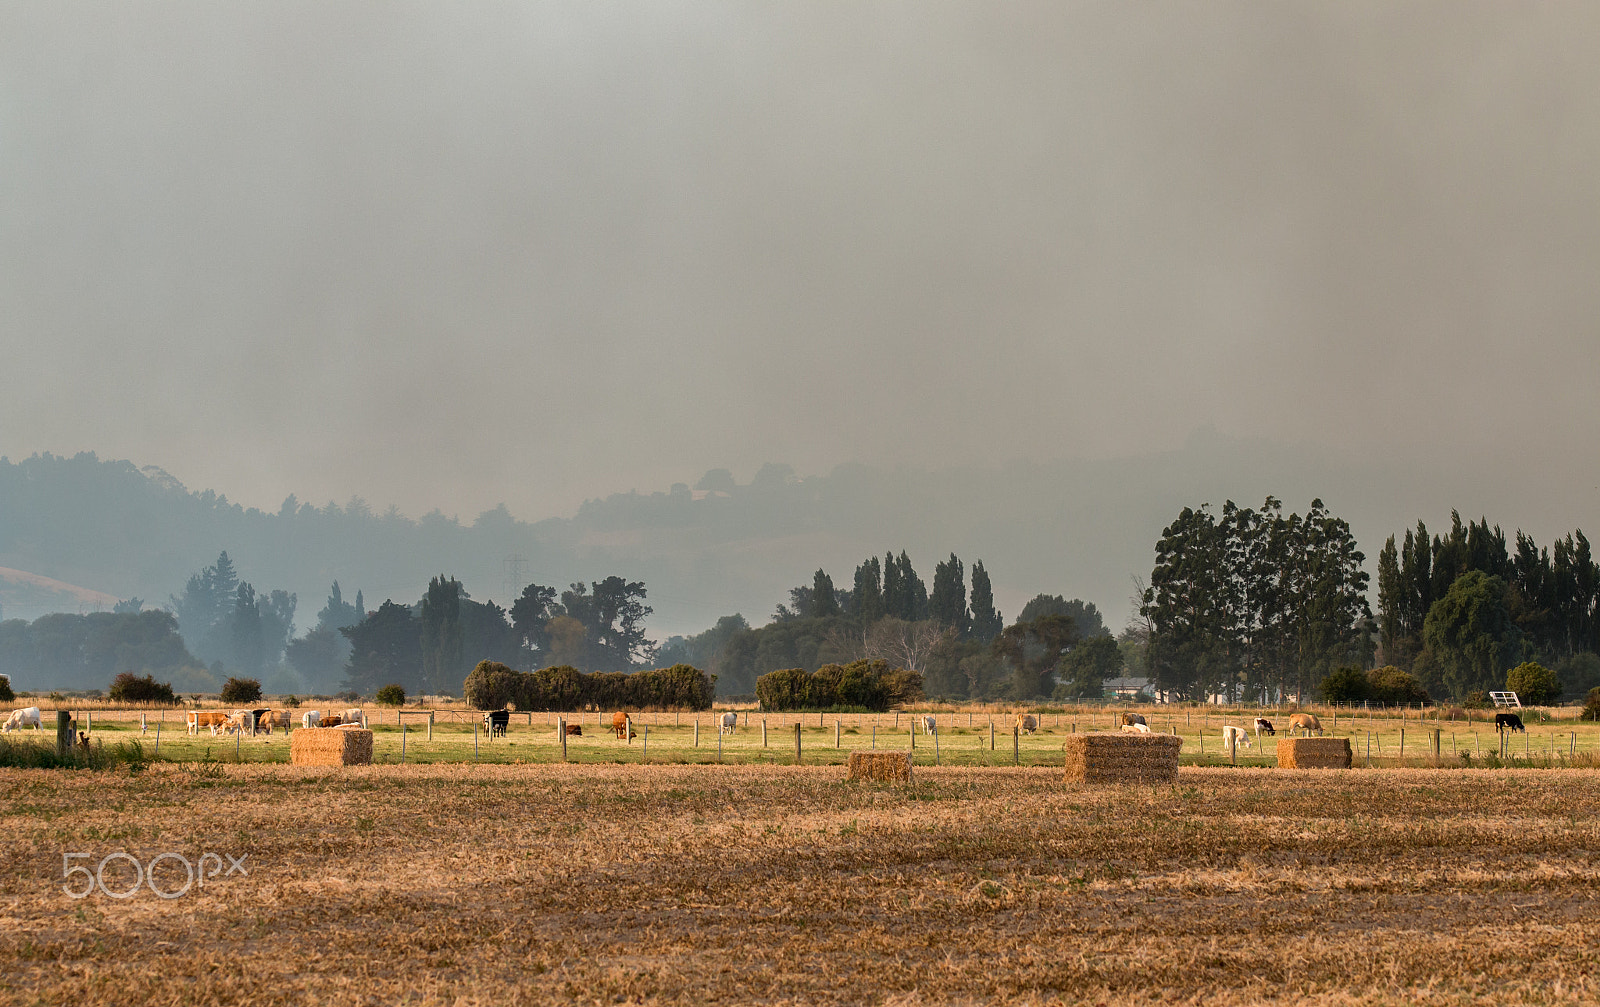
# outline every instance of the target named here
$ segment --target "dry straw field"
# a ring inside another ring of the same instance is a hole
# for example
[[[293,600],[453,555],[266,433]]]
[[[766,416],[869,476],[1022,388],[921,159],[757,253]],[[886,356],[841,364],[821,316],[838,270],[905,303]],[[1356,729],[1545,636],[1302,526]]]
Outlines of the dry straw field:
[[[1599,999],[1600,774],[1590,770],[1288,770],[1183,767],[1174,785],[1070,785],[1057,768],[918,767],[911,787],[844,782],[843,767],[727,765],[422,765],[331,768],[158,764],[139,774],[0,770],[0,1002],[64,1004],[885,1003],[1592,1003]],[[123,851],[147,861],[158,853],[245,855],[250,877],[221,878],[178,899],[62,895],[62,853]]]

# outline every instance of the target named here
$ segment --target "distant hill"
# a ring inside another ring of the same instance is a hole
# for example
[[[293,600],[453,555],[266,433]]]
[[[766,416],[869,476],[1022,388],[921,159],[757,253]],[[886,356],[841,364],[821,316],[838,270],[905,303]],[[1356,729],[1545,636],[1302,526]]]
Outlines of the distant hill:
[[[119,600],[116,596],[21,570],[0,567],[0,618],[7,612],[22,613],[57,611],[96,610],[110,608]]]
[[[31,618],[53,608],[78,611],[86,591],[160,605],[223,549],[258,590],[281,588],[299,593],[298,626],[311,624],[335,578],[351,598],[361,588],[371,609],[387,597],[414,602],[435,573],[457,575],[474,598],[507,602],[528,581],[557,586],[616,574],[648,584],[652,635],[696,631],[737,610],[757,625],[820,565],[845,583],[866,555],[906,549],[925,580],[948,553],[986,562],[1003,613],[1013,617],[1026,599],[1041,592],[1095,601],[1114,628],[1126,617],[1133,576],[1148,575],[1154,541],[1182,506],[1229,499],[1254,506],[1270,493],[1298,512],[1316,495],[1352,524],[1371,567],[1384,538],[1423,517],[1442,524],[1453,507],[1535,533],[1541,540],[1594,522],[1594,499],[1520,494],[1514,480],[1485,480],[1477,473],[1399,469],[1265,441],[1232,440],[1203,430],[1179,451],[1113,460],[1021,462],[929,472],[844,465],[825,475],[800,477],[783,465],[768,465],[744,485],[723,471],[658,492],[628,492],[588,501],[572,516],[527,522],[501,506],[464,523],[435,512],[413,519],[360,502],[317,507],[290,496],[276,512],[240,507],[212,490],[195,492],[161,469],[95,458],[40,455],[15,463],[0,459],[0,565],[76,588],[56,596],[0,578],[5,618]]]

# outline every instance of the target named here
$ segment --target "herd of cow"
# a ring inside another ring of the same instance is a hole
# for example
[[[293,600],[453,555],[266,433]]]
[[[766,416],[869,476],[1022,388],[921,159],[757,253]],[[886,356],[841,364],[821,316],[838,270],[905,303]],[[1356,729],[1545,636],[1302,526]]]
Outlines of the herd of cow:
[[[239,709],[229,713],[222,711],[188,711],[187,716],[187,728],[190,735],[198,734],[201,728],[209,728],[212,735],[249,732],[253,736],[264,733],[270,736],[275,728],[282,728],[286,733],[292,725],[292,716],[287,710],[257,709]],[[333,727],[343,724],[356,724],[366,728],[367,724],[365,712],[358,708],[349,708],[338,714],[323,714],[317,710],[305,711],[300,718],[302,728]]]
[[[187,732],[194,736],[202,728],[209,728],[212,735],[249,732],[253,736],[263,732],[270,736],[274,728],[290,729],[291,716],[287,711],[262,708],[225,711],[187,711]],[[324,714],[315,709],[301,713],[301,728],[330,727],[352,724],[367,727],[366,713],[358,708],[350,708],[338,713]],[[0,729],[7,733],[28,726],[42,731],[42,714],[39,706],[13,710]],[[1292,713],[1289,719],[1289,731],[1322,734],[1322,728],[1317,716],[1307,713]],[[507,734],[510,712],[502,710],[483,714],[483,725],[490,737]],[[1226,724],[1222,729],[1224,746],[1251,747],[1251,735],[1245,729]],[[1121,729],[1128,732],[1149,733],[1150,729],[1141,713],[1123,712],[1121,716]],[[1496,731],[1524,731],[1525,727],[1517,714],[1496,713],[1495,722]],[[630,739],[635,736],[627,714],[619,712],[613,714],[612,728],[618,738]],[[1019,714],[1015,721],[1015,731],[1031,735],[1041,727],[1039,718],[1031,714]],[[719,717],[719,733],[733,733],[739,726],[738,712],[726,712]],[[924,714],[912,722],[930,736],[937,733],[936,717]],[[1263,734],[1273,736],[1277,732],[1271,721],[1257,717],[1253,724],[1256,740]],[[567,735],[582,736],[581,725],[573,723],[566,726]]]

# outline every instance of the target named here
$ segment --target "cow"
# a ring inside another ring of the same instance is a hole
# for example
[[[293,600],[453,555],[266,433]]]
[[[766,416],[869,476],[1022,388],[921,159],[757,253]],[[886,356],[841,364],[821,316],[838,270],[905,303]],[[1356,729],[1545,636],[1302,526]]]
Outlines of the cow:
[[[919,718],[926,735],[935,735],[937,732],[936,718],[931,715],[925,715]]]
[[[7,733],[13,730],[18,730],[27,725],[32,725],[38,730],[42,730],[42,719],[40,707],[30,707],[12,711],[0,729]]]
[[[198,734],[198,730],[203,727],[209,728],[213,736],[218,728],[227,718],[227,714],[221,711],[213,710],[204,711],[200,710],[192,710],[187,712],[187,720],[188,734]]]
[[[735,733],[738,726],[738,712],[727,712],[722,715],[719,724],[719,733]]]
[[[1141,723],[1135,723],[1133,724],[1125,724],[1121,726],[1121,730],[1125,733],[1146,734],[1151,733],[1148,725]]]
[[[1254,719],[1253,728],[1258,739],[1263,733],[1269,736],[1275,736],[1275,728],[1271,721],[1264,718],[1258,717]]]
[[[1290,731],[1304,730],[1308,733],[1314,731],[1321,735],[1322,731],[1319,719],[1314,715],[1307,713],[1295,713],[1290,716]]]
[[[1224,748],[1235,747],[1241,744],[1247,748],[1251,747],[1250,735],[1242,728],[1229,725],[1222,728],[1222,740]]]
[[[341,722],[345,724],[353,724],[358,725],[363,728],[367,728],[367,719],[363,710],[359,708],[349,708],[342,712],[340,716]]]
[[[491,738],[497,735],[503,736],[507,734],[510,715],[509,711],[503,710],[485,712],[483,719],[483,724]]]
[[[1036,731],[1038,726],[1038,721],[1036,717],[1032,715],[1017,715],[1015,727],[1017,731],[1030,735]]]
[[[265,726],[265,722],[270,716],[272,711],[268,708],[262,708],[249,711],[250,717],[248,723],[251,729],[252,735],[256,734]]]
[[[272,711],[268,710],[257,717],[257,728],[266,732],[270,737],[274,727],[281,727],[287,732],[290,726],[290,715],[285,711]]]
[[[343,720],[341,716],[337,714],[329,714],[322,717],[319,726],[323,728],[339,727],[343,724]]]
[[[569,723],[565,725],[566,735],[570,737],[582,736],[582,725],[578,723]]]
[[[626,713],[620,711],[613,713],[612,724],[612,730],[618,739],[630,740],[638,735],[633,731],[630,718]]]
[[[302,714],[301,720],[302,728],[308,729],[320,727],[321,715],[319,710],[309,710]]]
[[[242,733],[246,726],[249,715],[248,711],[238,711],[225,717],[221,723],[212,727],[213,736],[220,730],[224,735],[231,732]]]
[[[1495,718],[1496,731],[1525,732],[1525,728],[1519,716],[1512,713],[1496,713]]]
[[[1137,713],[1127,712],[1121,713],[1121,724],[1125,726],[1140,725],[1144,725],[1147,723],[1143,715]]]

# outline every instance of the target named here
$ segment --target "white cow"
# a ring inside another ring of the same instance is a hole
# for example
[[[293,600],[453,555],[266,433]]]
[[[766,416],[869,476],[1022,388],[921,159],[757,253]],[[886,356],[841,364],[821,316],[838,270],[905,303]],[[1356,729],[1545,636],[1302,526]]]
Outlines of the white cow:
[[[738,725],[738,712],[727,712],[721,716],[719,724],[719,733],[735,733]]]
[[[1139,723],[1122,725],[1121,730],[1126,733],[1149,734],[1151,729],[1145,724]]]
[[[1222,740],[1224,749],[1230,748],[1230,741],[1239,747],[1251,747],[1250,735],[1245,729],[1234,726],[1223,726],[1222,731]]]
[[[936,718],[931,715],[926,715],[920,718],[926,735],[932,735],[936,734]]]
[[[321,716],[320,711],[316,710],[311,710],[304,713],[301,719],[303,728],[315,728],[320,726]]]
[[[30,724],[38,730],[42,730],[42,719],[40,707],[30,707],[13,711],[0,729],[6,732],[19,729]]]
[[[358,708],[348,708],[340,715],[341,723],[346,724],[358,724],[363,728],[367,728],[367,720],[364,711]]]

